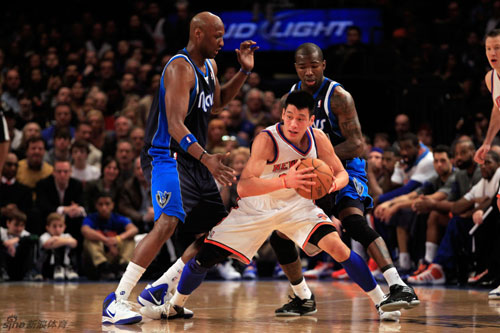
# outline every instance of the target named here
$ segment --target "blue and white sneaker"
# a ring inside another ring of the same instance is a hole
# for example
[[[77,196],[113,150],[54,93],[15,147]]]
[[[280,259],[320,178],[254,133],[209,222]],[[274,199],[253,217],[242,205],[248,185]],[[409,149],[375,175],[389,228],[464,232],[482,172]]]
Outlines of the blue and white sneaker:
[[[137,298],[138,303],[143,306],[159,306],[165,304],[172,296],[168,289],[168,284],[161,284],[155,287],[150,284],[148,284],[144,290],[140,294]]]
[[[103,303],[102,322],[104,324],[116,324],[121,325],[134,324],[139,322],[142,320],[142,316],[138,313],[132,311],[129,302],[125,300],[117,300],[114,292],[111,292],[105,299]]]
[[[158,320],[188,319],[192,318],[194,314],[193,311],[183,307],[171,304],[169,300],[163,305],[159,306],[143,307],[140,310],[141,314],[151,319]]]

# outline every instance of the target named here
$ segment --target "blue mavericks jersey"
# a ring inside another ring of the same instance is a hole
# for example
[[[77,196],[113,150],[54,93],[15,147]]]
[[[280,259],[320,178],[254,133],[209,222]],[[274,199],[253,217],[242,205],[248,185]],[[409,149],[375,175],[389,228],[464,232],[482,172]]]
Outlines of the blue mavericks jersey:
[[[170,135],[168,130],[169,126],[167,119],[165,107],[165,93],[167,88],[164,84],[164,77],[166,69],[173,60],[181,58],[192,66],[195,74],[195,85],[190,94],[188,109],[184,124],[196,138],[201,146],[205,148],[207,132],[208,121],[214,101],[215,82],[215,74],[210,60],[205,60],[206,73],[202,72],[191,59],[185,48],[171,58],[164,69],[161,77],[159,91],[155,96],[152,104],[146,125],[146,130],[144,151],[155,160],[168,158],[171,158],[172,152],[175,152],[186,157],[190,157]]]
[[[334,147],[346,140],[342,134],[339,127],[338,120],[331,109],[331,98],[333,95],[335,88],[341,84],[328,78],[324,78],[323,82],[319,88],[314,94],[315,106],[314,110],[315,120],[313,126],[321,130],[326,133]],[[366,182],[367,181],[365,168],[366,164],[365,160],[360,158],[356,158],[342,161],[344,163],[346,170],[349,174],[351,176],[359,177]],[[290,91],[301,90],[302,81],[297,82],[299,83],[293,85]]]

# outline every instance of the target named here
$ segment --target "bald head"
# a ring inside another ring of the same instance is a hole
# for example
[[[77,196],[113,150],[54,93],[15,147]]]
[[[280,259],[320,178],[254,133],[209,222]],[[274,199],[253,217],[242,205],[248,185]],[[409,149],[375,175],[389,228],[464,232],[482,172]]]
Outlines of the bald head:
[[[323,54],[321,48],[317,45],[313,43],[304,43],[298,47],[295,53],[295,58],[296,60],[298,56],[309,56],[315,54],[317,54],[319,58],[318,60],[322,61],[324,58],[323,59]]]
[[[190,35],[193,36],[196,29],[200,29],[204,31],[211,27],[214,27],[218,25],[222,25],[222,23],[221,19],[217,16],[209,12],[205,11],[198,14],[194,16],[190,23]]]

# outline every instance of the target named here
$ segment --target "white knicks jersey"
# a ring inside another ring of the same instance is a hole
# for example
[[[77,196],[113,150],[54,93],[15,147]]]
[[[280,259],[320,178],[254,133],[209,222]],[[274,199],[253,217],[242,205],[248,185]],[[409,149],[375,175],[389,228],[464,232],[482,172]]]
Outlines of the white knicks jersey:
[[[500,82],[499,73],[494,69],[492,70],[491,87],[491,91],[493,102],[496,107],[500,109]]]
[[[278,177],[283,174],[286,174],[291,167],[298,162],[299,159],[310,158],[317,158],[317,152],[315,139],[312,127],[308,128],[305,135],[308,137],[308,145],[306,150],[302,151],[292,143],[287,140],[283,132],[283,128],[282,124],[278,123],[265,129],[263,132],[270,136],[274,145],[274,158],[272,161],[268,161],[260,177],[260,178],[269,179]],[[293,197],[301,197],[296,193],[295,189],[281,189],[264,195],[274,199],[285,200],[290,199]]]

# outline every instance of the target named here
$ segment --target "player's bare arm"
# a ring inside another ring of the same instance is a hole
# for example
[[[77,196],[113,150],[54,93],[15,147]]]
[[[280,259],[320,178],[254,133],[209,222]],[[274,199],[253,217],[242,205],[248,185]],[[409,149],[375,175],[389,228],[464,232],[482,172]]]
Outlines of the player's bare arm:
[[[476,152],[474,158],[475,162],[483,165],[486,153],[490,150],[491,144],[496,135],[500,129],[500,111],[497,106],[493,103],[489,124],[486,136],[484,141],[480,148]],[[493,71],[489,71],[485,76],[485,82],[490,93],[492,89],[491,84],[491,76],[493,75]]]
[[[337,118],[342,135],[345,137],[346,141],[335,146],[335,150],[338,157],[342,160],[350,159],[362,156],[364,151],[364,142],[360,123],[357,114],[354,101],[350,93],[345,90],[341,86],[337,86],[331,99],[331,109]]]
[[[195,83],[194,73],[192,67],[186,62],[181,59],[173,61],[167,68],[164,77],[164,83],[167,88],[165,92],[165,105],[169,127],[169,133],[177,142],[181,142],[182,138],[191,133],[184,124],[184,122],[188,110],[190,90],[194,87]],[[207,167],[217,181],[224,185],[230,185],[235,179],[234,174],[234,170],[224,165],[222,162],[224,155],[220,154],[210,154],[206,153],[204,148],[196,142],[189,146],[188,153],[195,158],[199,160]]]
[[[349,180],[349,177],[343,166],[343,165],[336,153],[329,139],[323,131],[317,129],[313,129],[316,140],[317,146],[318,158],[322,160],[330,166],[333,172],[334,176],[332,187],[330,192],[339,190],[347,185]]]
[[[241,175],[237,188],[238,193],[240,197],[244,197],[260,195],[268,193],[285,188],[299,188],[307,190],[306,186],[316,184],[309,179],[317,176],[310,173],[314,168],[305,168],[297,171],[297,166],[301,163],[299,162],[289,169],[288,173],[284,176],[279,178],[265,179],[259,178],[264,170],[266,164],[274,158],[274,146],[272,140],[267,133],[260,133],[255,139],[252,148],[252,153]]]
[[[216,86],[214,98],[214,110],[218,110],[223,107],[233,99],[241,88],[246,80],[248,76],[245,72],[251,72],[254,67],[254,52],[259,48],[254,41],[248,40],[240,43],[240,49],[236,49],[238,61],[241,66],[241,71],[238,71],[234,77],[228,82],[221,87],[216,77]],[[215,61],[212,61],[215,70],[216,68]]]

